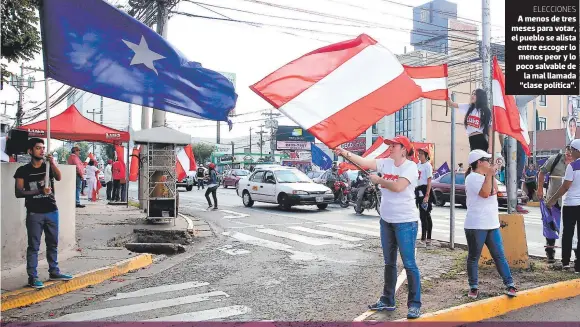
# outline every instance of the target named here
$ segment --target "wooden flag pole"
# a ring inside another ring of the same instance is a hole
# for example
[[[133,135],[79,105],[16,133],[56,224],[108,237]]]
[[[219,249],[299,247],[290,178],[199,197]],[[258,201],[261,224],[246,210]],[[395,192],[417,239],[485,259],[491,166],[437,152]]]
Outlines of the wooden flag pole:
[[[49,80],[47,76],[45,79],[45,92],[46,100],[45,98],[46,110],[46,139],[47,141],[45,154],[50,154],[50,141],[51,137],[50,114],[50,103],[49,84]],[[50,187],[50,162],[46,159],[46,168],[45,183],[45,187]]]

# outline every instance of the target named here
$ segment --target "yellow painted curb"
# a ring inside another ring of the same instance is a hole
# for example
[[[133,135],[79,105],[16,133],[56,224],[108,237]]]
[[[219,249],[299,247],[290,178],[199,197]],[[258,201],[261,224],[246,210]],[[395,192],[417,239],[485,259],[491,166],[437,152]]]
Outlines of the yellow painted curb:
[[[1,294],[1,310],[2,312],[7,310],[26,306],[43,301],[50,298],[100,283],[111,278],[124,274],[130,271],[142,268],[152,264],[152,254],[142,254],[132,258],[116,263],[112,265],[77,275],[70,281],[58,281],[46,283],[44,288],[38,290],[30,288],[25,288]]]
[[[436,312],[423,315],[418,319],[412,321],[431,322],[476,322],[503,315],[509,312],[531,306],[572,297],[580,296],[580,279],[575,279],[519,292],[517,297],[513,298],[509,298],[505,295],[491,298],[466,304]],[[408,319],[401,319],[400,321],[405,321]]]
[[[531,207],[540,207],[540,202],[529,201],[526,205],[526,206]]]

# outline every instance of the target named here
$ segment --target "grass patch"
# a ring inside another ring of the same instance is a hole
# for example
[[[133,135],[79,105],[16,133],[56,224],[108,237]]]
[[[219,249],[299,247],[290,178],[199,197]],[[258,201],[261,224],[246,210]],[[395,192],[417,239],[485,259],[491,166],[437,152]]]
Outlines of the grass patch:
[[[136,208],[139,208],[139,202],[134,201],[130,200],[128,200],[128,205]]]
[[[451,268],[445,273],[441,275],[442,280],[443,279],[456,279],[460,277],[462,272],[466,272],[466,264],[467,252],[465,251],[457,251],[455,254],[455,258],[453,259],[453,263]],[[462,278],[464,278],[463,275]]]

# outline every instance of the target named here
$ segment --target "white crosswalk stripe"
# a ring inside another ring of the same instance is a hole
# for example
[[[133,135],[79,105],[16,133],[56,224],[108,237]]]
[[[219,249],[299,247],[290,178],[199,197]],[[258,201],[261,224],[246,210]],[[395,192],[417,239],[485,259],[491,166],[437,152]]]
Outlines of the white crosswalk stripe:
[[[138,314],[147,319],[141,320],[135,318],[130,320],[145,321],[196,321],[217,320],[247,314],[252,311],[249,307],[241,305],[226,305],[216,308],[215,303],[225,302],[230,297],[227,293],[218,290],[209,292],[158,300],[151,300],[154,295],[171,295],[176,292],[193,289],[210,285],[208,282],[195,282],[177,283],[141,289],[133,292],[125,293],[118,293],[114,296],[100,303],[95,302],[94,305],[98,307],[110,303],[107,307],[68,314],[48,321],[93,321]],[[199,303],[195,305],[196,311],[163,316],[163,309],[192,304]],[[124,304],[128,301],[137,303],[129,304]],[[149,319],[152,316],[156,318]]]
[[[328,236],[346,241],[350,241],[354,242],[363,241],[364,239],[356,237],[354,237],[343,234],[332,232],[318,230],[301,226],[290,226],[289,228],[299,231],[319,235]]]

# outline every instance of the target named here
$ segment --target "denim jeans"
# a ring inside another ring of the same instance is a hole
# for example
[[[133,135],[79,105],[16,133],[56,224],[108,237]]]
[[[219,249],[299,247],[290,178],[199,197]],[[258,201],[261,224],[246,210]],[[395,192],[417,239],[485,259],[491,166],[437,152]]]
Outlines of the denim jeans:
[[[79,205],[80,203],[80,198],[82,186],[83,181],[81,177],[77,175],[76,180],[76,190],[75,194],[76,198],[76,204]]]
[[[415,260],[415,246],[418,230],[418,222],[398,223],[389,223],[380,218],[380,224],[381,242],[385,266],[385,277],[383,295],[380,299],[388,305],[395,306],[395,290],[397,279],[397,248],[399,250],[407,276],[408,282],[408,300],[407,307],[421,308],[421,288],[420,273]]]
[[[468,248],[467,266],[468,280],[470,288],[478,288],[478,264],[484,244],[486,245],[495,263],[497,270],[506,286],[514,286],[513,280],[509,266],[505,257],[502,239],[499,229],[486,230],[470,229],[465,229]]]
[[[49,273],[55,274],[60,272],[58,267],[57,254],[59,226],[59,214],[57,210],[53,212],[45,213],[27,213],[26,224],[28,240],[27,255],[27,273],[30,278],[37,278],[38,253],[43,232],[45,233],[46,251],[46,255],[49,266]]]

